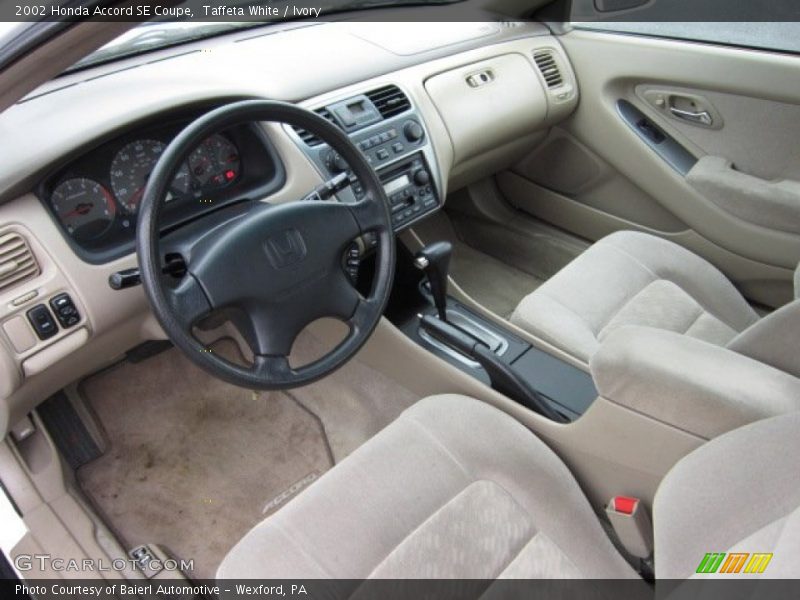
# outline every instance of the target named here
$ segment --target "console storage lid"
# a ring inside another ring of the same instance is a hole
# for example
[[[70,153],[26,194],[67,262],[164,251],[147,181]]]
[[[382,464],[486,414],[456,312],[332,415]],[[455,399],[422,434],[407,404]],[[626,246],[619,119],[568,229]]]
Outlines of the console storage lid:
[[[664,423],[708,439],[751,422],[800,409],[800,379],[728,349],[674,332],[639,326],[624,326],[608,335],[590,361],[591,372],[601,397]]]

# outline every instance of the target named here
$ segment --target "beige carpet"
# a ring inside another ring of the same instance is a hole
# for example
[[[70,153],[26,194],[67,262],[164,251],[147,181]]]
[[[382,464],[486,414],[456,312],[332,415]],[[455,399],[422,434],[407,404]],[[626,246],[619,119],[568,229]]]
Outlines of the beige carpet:
[[[453,244],[453,250],[450,266],[450,277],[471,297],[486,308],[504,318],[508,318],[522,299],[541,285],[546,280],[483,251],[483,247],[466,243],[456,230],[455,223],[445,212],[439,212],[414,226],[414,230],[425,244],[440,240],[447,240]],[[495,249],[502,246],[502,241],[508,239],[510,234],[506,231],[495,231],[491,237]]]
[[[321,419],[336,462],[340,461],[364,442],[391,422],[404,410],[420,399],[396,381],[373,369],[355,358],[340,369],[317,383],[288,392],[310,411]],[[319,356],[326,347],[311,335],[305,334],[298,337],[292,353],[304,357]]]
[[[279,508],[332,465],[333,454],[339,461],[419,399],[398,384],[355,360],[321,382],[289,392],[256,393],[223,383],[198,369],[175,348],[136,364],[125,362],[85,380],[80,390],[106,434],[109,446],[106,454],[77,470],[79,484],[128,549],[143,543],[159,544],[175,557],[194,560],[193,579],[213,578],[220,562],[231,546],[264,517]],[[312,356],[322,345],[308,334],[299,339],[295,349],[298,356]]]
[[[508,318],[522,299],[541,285],[544,281],[504,263],[461,242],[455,242],[451,263],[451,276],[463,290],[479,303],[503,318]]]

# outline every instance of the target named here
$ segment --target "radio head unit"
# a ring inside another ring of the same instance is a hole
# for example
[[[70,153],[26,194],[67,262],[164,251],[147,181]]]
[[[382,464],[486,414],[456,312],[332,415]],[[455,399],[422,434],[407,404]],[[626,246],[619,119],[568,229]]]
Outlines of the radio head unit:
[[[404,92],[393,84],[320,107],[315,112],[330,120],[346,132],[353,143],[363,152],[383,183],[392,215],[392,223],[396,231],[407,227],[420,218],[436,210],[441,206],[439,189],[440,179],[435,168],[435,157],[423,121]],[[325,180],[350,170],[346,162],[327,145],[307,132],[288,127],[298,144],[317,167]],[[337,194],[338,200],[345,203],[357,201],[363,194],[361,183],[350,173],[350,186]]]
[[[379,177],[383,185],[389,204],[394,229],[398,230],[406,227],[419,218],[432,212],[439,208],[439,198],[431,178],[428,165],[422,153],[418,153],[401,162],[401,164],[390,167],[379,172]]]

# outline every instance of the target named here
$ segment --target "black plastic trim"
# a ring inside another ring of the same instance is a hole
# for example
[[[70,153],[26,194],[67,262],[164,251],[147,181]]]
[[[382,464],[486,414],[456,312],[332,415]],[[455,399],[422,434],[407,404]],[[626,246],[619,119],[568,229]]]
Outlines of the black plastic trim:
[[[690,171],[698,159],[631,103],[620,98],[616,104],[618,113],[629,127],[654,151],[677,172],[684,176]]]

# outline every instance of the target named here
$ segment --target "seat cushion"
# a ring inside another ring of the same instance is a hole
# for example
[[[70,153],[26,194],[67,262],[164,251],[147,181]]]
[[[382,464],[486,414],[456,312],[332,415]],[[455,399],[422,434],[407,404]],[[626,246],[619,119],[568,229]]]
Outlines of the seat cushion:
[[[636,574],[614,548],[572,475],[558,457],[542,442],[513,418],[482,402],[457,395],[440,395],[421,400],[286,506],[250,531],[229,553],[218,570],[219,578],[340,578],[345,579],[388,578],[636,578]]]
[[[588,361],[606,335],[624,325],[643,325],[678,332],[719,345],[726,345],[740,332],[758,320],[758,316],[725,276],[708,262],[678,245],[648,234],[625,231],[612,234],[597,242],[548,281],[522,300],[512,315],[512,322],[584,361]]]

